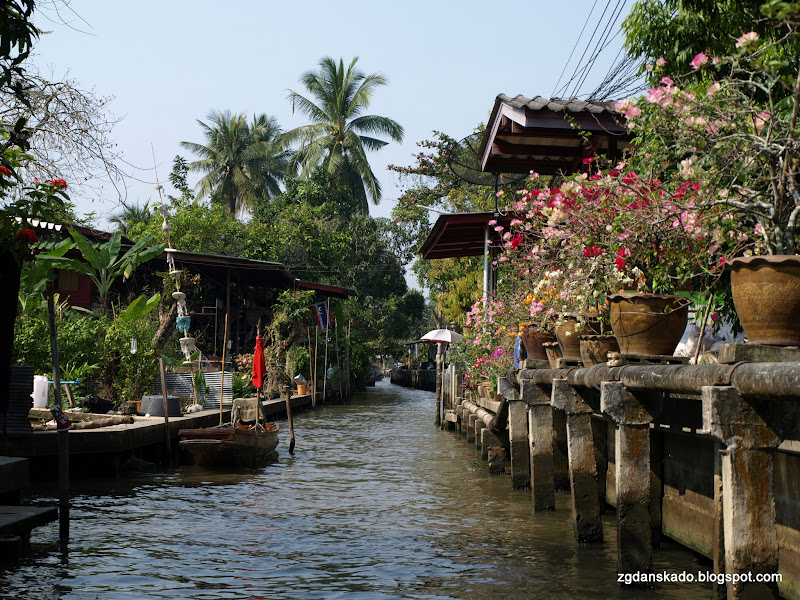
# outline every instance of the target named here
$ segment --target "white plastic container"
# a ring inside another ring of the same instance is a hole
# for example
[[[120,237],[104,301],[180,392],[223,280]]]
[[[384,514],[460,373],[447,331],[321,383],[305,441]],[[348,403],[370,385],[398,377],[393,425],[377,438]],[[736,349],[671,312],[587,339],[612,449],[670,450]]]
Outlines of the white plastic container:
[[[35,376],[33,378],[33,392],[31,395],[33,399],[33,408],[47,408],[48,396],[49,380],[47,376],[43,375]]]

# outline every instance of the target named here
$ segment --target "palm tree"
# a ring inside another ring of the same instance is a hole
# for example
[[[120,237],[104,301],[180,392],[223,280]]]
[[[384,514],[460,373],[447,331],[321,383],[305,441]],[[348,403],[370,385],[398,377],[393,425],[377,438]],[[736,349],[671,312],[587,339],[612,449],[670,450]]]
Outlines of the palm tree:
[[[110,217],[109,221],[116,225],[116,230],[126,236],[129,232],[131,227],[136,224],[146,223],[150,220],[152,213],[148,202],[143,205],[135,204],[127,204],[122,202],[122,210]]]
[[[380,149],[389,143],[371,136],[385,135],[400,143],[404,132],[401,125],[389,118],[362,114],[368,106],[375,88],[388,84],[386,78],[378,73],[367,75],[354,68],[359,58],[354,58],[345,70],[342,59],[337,63],[329,56],[319,62],[319,71],[309,71],[303,74],[300,80],[314,100],[309,99],[291,90],[288,97],[296,108],[311,119],[312,124],[299,127],[287,133],[285,137],[288,142],[299,142],[300,146],[293,159],[302,166],[302,173],[307,176],[319,163],[334,176],[340,188],[347,189],[359,203],[363,214],[368,214],[368,198],[378,205],[381,197],[381,187],[368,162],[366,152]]]
[[[235,214],[249,210],[257,198],[271,198],[280,193],[279,183],[285,176],[289,158],[281,137],[281,130],[274,118],[263,115],[254,116],[252,124],[248,124],[243,114],[233,114],[229,111],[212,111],[208,116],[210,125],[198,120],[203,129],[207,145],[181,141],[182,146],[202,158],[188,165],[189,170],[204,173],[197,185],[197,198],[207,196],[225,203],[226,207]]]

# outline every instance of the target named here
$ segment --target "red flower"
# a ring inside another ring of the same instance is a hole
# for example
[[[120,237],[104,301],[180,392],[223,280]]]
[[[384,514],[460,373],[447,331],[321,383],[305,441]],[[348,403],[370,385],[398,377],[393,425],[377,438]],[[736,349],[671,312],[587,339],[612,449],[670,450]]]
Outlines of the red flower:
[[[584,158],[583,161],[582,161],[585,166],[594,162],[594,158],[588,157],[590,158]]]
[[[22,240],[28,243],[35,243],[38,241],[38,237],[35,231],[29,228],[25,228],[18,232],[15,236],[16,239]]]
[[[522,234],[516,234],[510,241],[510,245],[512,249],[516,249],[518,245],[522,242],[523,238]]]
[[[63,179],[55,179],[50,182],[51,185],[57,189],[61,189],[66,190],[67,188],[67,184],[65,180]]]
[[[592,245],[591,247],[587,246],[584,246],[583,253],[583,257],[593,257],[601,255],[604,252],[598,246]]]
[[[616,266],[617,270],[621,271],[625,268],[626,262],[624,258],[618,256],[615,260],[614,262]]]
[[[4,176],[11,176],[11,172],[8,168],[4,166],[0,166],[0,174],[2,174]]]

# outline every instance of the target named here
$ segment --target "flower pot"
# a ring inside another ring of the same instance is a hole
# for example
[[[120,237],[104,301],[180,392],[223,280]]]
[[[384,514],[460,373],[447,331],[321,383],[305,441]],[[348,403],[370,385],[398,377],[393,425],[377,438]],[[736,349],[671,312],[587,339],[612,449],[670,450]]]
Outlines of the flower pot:
[[[587,319],[581,323],[576,316],[561,316],[562,322],[555,327],[555,334],[560,346],[562,354],[564,358],[581,360],[580,347],[580,335],[600,334],[600,324],[595,320]]]
[[[528,325],[520,337],[525,348],[528,359],[543,360],[547,359],[547,355],[543,344],[547,342],[553,342],[557,340],[551,332],[543,330],[533,325]]]
[[[732,259],[727,266],[731,272],[731,287],[735,308],[743,328],[748,343],[783,346],[800,345],[800,255],[778,255],[776,256],[756,256]]]
[[[557,364],[557,360],[562,357],[562,351],[559,342],[555,341],[556,342],[546,342],[542,344],[545,350],[547,359],[549,363],[551,368],[556,368]]]
[[[478,393],[479,397],[484,399],[489,400],[491,395],[490,392],[491,382],[487,381],[483,381],[478,383]]]
[[[591,335],[587,336],[580,336],[580,351],[581,357],[584,367],[587,367],[606,362],[608,360],[607,356],[609,352],[619,352],[620,348],[616,338],[612,335]]]
[[[297,387],[297,395],[302,396],[308,395],[307,394],[307,384],[303,385],[304,384],[298,384]]]
[[[609,295],[611,327],[622,354],[672,355],[685,330],[688,319],[689,300],[680,296],[672,295],[625,293]]]

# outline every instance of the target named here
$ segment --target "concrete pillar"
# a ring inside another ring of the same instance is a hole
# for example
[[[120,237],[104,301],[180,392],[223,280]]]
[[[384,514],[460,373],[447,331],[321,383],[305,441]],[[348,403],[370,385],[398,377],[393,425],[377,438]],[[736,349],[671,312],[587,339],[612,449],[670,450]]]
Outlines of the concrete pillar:
[[[570,486],[568,456],[566,429],[566,417],[563,411],[559,410],[552,410],[552,439],[554,486],[556,491],[570,491]]]
[[[628,392],[620,382],[601,382],[601,411],[613,420],[617,427],[615,450],[616,477],[618,561],[617,567],[618,573],[652,572],[652,539],[650,511],[650,497],[651,483],[649,426],[653,418],[637,397]]]
[[[554,379],[552,387],[552,405],[566,413],[566,424],[569,470],[572,504],[573,521],[576,540],[580,542],[602,542],[603,536],[598,497],[597,471],[595,461],[591,419],[591,409],[584,399],[574,391],[565,379]]]
[[[509,401],[509,444],[511,455],[511,477],[512,489],[529,489],[531,485],[531,453],[528,440],[528,425],[527,404],[520,400]]]
[[[467,417],[467,423],[466,432],[467,442],[472,443],[476,443],[475,432],[475,427],[476,419],[475,414],[469,413]]]
[[[484,422],[479,418],[476,417],[474,424],[475,439],[476,447],[480,450],[483,458],[482,448],[482,444],[483,440],[482,435],[482,431],[486,426]]]
[[[714,573],[725,573],[724,523],[723,496],[722,467],[722,460],[721,447],[719,443],[715,441],[714,448],[714,528],[713,565]],[[713,598],[716,600],[727,600],[727,588],[724,582],[715,582],[713,585]]]
[[[521,386],[522,398],[528,409],[528,435],[530,474],[530,486],[532,491],[533,511],[555,510],[554,486],[553,455],[553,411],[550,401],[550,396],[542,388],[531,381],[523,380]]]
[[[720,443],[725,573],[733,577],[740,576],[746,580],[727,582],[728,599],[735,600],[749,598],[779,598],[777,583],[764,583],[748,580],[759,574],[774,574],[778,572],[779,549],[776,522],[776,511],[773,484],[773,451],[781,441],[758,412],[740,397],[735,387],[703,386],[702,393],[704,430]]]
[[[505,472],[505,449],[503,445],[497,437],[489,428],[484,426],[480,431],[481,445],[481,458],[489,462],[489,467],[490,473],[497,474],[501,474]]]

